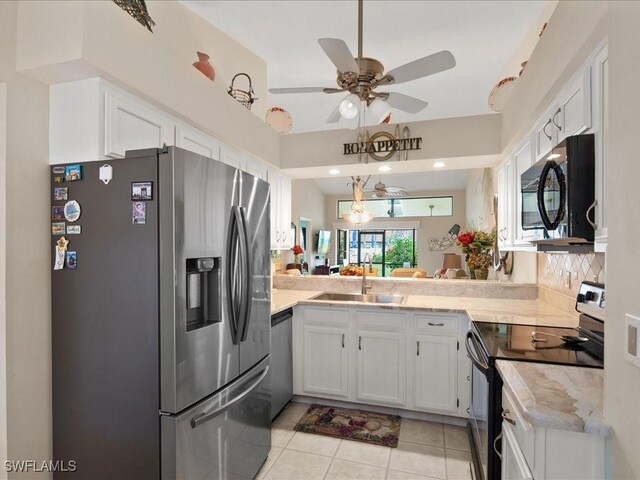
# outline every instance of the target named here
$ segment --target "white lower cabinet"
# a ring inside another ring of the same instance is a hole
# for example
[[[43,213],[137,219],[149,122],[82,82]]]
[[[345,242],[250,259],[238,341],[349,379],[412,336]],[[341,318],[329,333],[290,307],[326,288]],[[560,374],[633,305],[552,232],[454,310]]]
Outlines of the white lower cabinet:
[[[414,363],[414,405],[416,409],[431,411],[437,411],[455,414],[458,409],[458,368],[457,336],[416,335],[414,345],[415,349],[413,353]]]
[[[368,331],[358,331],[357,396],[357,401],[382,403],[401,406],[405,404],[406,354],[405,350],[406,338],[404,333]]]
[[[431,313],[424,315],[419,312],[381,309],[374,307],[342,307],[301,305],[294,308],[293,343],[294,393],[298,395],[344,400],[360,403],[466,417],[468,402],[462,388],[469,370],[469,359],[458,351],[459,341],[468,328],[468,318],[464,315]]]
[[[502,453],[501,476],[502,480],[532,480],[533,477],[522,452],[518,444],[514,433],[509,423],[503,422],[502,427]]]

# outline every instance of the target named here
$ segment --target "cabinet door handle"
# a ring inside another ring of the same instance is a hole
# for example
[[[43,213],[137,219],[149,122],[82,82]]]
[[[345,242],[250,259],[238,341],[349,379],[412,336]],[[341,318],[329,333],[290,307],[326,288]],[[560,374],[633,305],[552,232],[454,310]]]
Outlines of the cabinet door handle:
[[[444,326],[444,323],[440,322],[437,323],[429,322],[428,323],[429,326],[434,326],[439,327]]]
[[[503,436],[503,432],[502,432],[496,437],[495,438],[493,443],[493,447],[495,452],[502,461],[502,452],[498,450],[497,446],[497,442],[501,440]]]
[[[342,340],[341,340],[342,342],[342,348],[345,348],[345,334],[342,334],[342,338],[341,336]]]
[[[362,338],[363,337],[359,336],[358,343],[358,349],[361,350],[362,350],[362,347],[361,342]]]
[[[542,130],[545,136],[546,136],[551,142],[552,138],[546,131],[547,126],[551,124],[552,123],[552,119],[549,119],[547,123],[544,126]]]
[[[503,409],[502,416],[503,420],[504,420],[512,425],[516,426],[516,421],[509,417],[510,412],[509,409],[505,409],[504,411]]]
[[[588,209],[587,208],[586,214],[586,218],[587,222],[591,225],[595,232],[596,229],[597,231],[597,225],[595,222],[590,219],[590,212],[595,208],[597,204],[597,200],[594,200],[594,201]],[[594,219],[595,221],[595,216]]]
[[[276,241],[279,242],[280,240],[280,235],[279,231],[276,230]]]
[[[416,353],[418,357],[420,354],[420,343],[418,340],[416,343]]]
[[[553,114],[552,121],[553,125],[560,131],[562,131],[562,126],[560,125],[556,122],[556,118],[561,112],[561,108],[558,108],[558,109],[554,115]]]

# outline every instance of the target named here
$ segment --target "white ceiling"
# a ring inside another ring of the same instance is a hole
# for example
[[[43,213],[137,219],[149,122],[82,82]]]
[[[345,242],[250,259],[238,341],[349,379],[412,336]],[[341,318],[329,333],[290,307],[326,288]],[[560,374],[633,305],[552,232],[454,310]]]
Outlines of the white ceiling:
[[[449,190],[461,190],[465,189],[470,170],[448,170],[446,171],[439,171],[393,174],[372,175],[367,186],[368,191],[380,180],[388,186],[396,186],[404,188],[409,193],[426,191]],[[327,178],[315,179],[315,182],[325,195],[338,195],[351,193],[351,187],[346,184],[351,181],[351,177],[333,177]]]
[[[394,110],[391,118],[393,123],[489,113],[486,97],[523,39],[543,12],[546,1],[368,1],[364,2],[364,55],[381,60],[387,71],[415,59],[446,49],[454,54],[458,65],[454,69],[423,79],[381,89],[415,96],[429,102],[429,106],[420,113],[413,115]],[[317,39],[323,37],[343,38],[355,56],[357,52],[357,2],[353,0],[329,1],[190,1],[182,2],[214,25],[265,59],[268,67],[268,87],[313,86],[335,86],[335,68],[318,45]],[[269,95],[268,104],[284,107],[293,117],[293,132],[315,131],[341,127],[324,123],[337,104],[339,96],[320,93],[291,95]]]

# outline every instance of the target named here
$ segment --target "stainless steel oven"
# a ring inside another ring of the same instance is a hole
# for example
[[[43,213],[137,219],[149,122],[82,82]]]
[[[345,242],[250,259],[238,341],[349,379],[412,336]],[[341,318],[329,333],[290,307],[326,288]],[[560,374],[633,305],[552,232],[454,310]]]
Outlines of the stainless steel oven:
[[[591,218],[595,205],[595,171],[594,138],[592,134],[568,137],[521,175],[521,210],[522,238],[539,244],[562,245],[588,243],[593,242],[595,225]]]
[[[488,480],[499,479],[501,466],[500,459],[494,448],[494,443],[501,430],[500,421],[502,408],[501,397],[502,381],[491,359],[484,349],[480,337],[473,327],[467,332],[466,341],[466,349],[472,363],[470,405],[469,414],[468,433],[471,446],[475,475],[478,480]]]

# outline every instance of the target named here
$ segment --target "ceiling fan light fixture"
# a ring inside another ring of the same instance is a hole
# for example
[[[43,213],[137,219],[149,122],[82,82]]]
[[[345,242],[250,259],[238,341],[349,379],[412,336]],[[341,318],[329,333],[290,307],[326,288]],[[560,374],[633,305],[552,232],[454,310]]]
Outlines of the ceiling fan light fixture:
[[[349,120],[355,118],[358,114],[360,99],[356,94],[350,94],[340,102],[339,107],[339,111],[342,117]]]
[[[375,98],[371,103],[368,108],[370,114],[374,124],[382,124],[386,118],[390,115],[391,111],[391,107],[386,101],[379,98]]]

